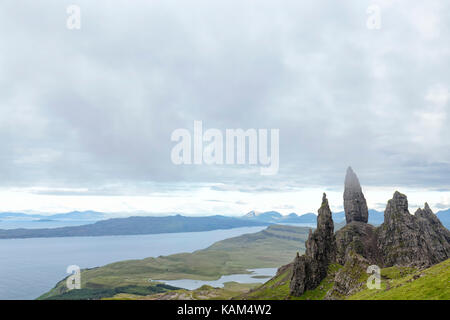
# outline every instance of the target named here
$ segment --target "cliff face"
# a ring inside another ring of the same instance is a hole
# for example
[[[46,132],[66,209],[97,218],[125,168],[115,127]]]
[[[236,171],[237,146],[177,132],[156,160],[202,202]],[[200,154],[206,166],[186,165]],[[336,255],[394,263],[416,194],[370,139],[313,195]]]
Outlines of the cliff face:
[[[399,192],[395,192],[393,199],[389,200],[385,213],[385,218],[384,222],[378,229],[378,247],[383,255],[384,266],[403,265],[421,267],[428,267],[444,260],[450,257],[450,232],[442,226],[441,223],[426,203],[425,209],[418,209],[414,216],[409,213],[407,197]]]
[[[399,192],[394,193],[393,199],[389,200],[384,215],[384,222],[380,227],[376,228],[368,223],[368,211],[366,201],[356,174],[350,167],[347,171],[345,182],[344,205],[347,225],[333,234],[334,227],[328,202],[324,195],[317,222],[317,229],[310,234],[306,246],[306,254],[295,258],[290,288],[292,296],[300,296],[304,291],[316,288],[327,275],[328,266],[334,262],[344,266],[336,275],[334,287],[330,291],[327,297],[331,299],[359,290],[357,279],[347,270],[364,270],[367,266],[372,264],[381,267],[401,266],[428,267],[450,258],[450,231],[445,228],[427,204],[413,215],[409,214],[407,197]]]
[[[423,238],[429,253],[429,263],[425,265],[427,266],[433,265],[449,258],[450,258],[450,231],[446,229],[429,207],[426,202],[423,209],[418,209],[415,214],[422,238]]]
[[[298,296],[304,293],[304,291],[316,288],[326,276],[329,264],[335,261],[336,257],[336,246],[334,234],[334,224],[332,218],[332,214],[325,194],[324,193],[321,206],[318,211],[317,228],[314,232],[310,232],[306,245],[306,253],[300,257],[298,254],[294,261],[293,273],[290,284],[291,294]]]

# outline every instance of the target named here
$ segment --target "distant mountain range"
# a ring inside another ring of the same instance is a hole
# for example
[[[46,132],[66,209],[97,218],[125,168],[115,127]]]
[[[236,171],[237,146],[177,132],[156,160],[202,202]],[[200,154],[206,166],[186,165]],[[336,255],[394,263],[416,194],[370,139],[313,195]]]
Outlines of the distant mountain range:
[[[287,223],[316,224],[317,220],[317,215],[313,213],[307,213],[302,215],[298,215],[295,213],[291,213],[287,215],[283,215],[276,211],[259,212],[251,211],[248,213],[241,217],[248,220],[259,221],[270,223],[276,223],[280,224]],[[379,211],[371,209],[369,209],[369,219],[368,223],[376,226],[382,224],[384,221],[384,212]],[[450,209],[446,209],[448,210],[443,210],[436,213],[437,216],[444,226],[448,229],[450,229]],[[340,223],[345,221],[345,211],[333,213],[333,221],[336,223]]]
[[[93,211],[74,211],[69,213],[48,215],[16,213],[10,212],[0,213],[0,221],[57,221],[68,222],[57,227],[32,229],[20,228],[3,230],[0,223],[0,239],[15,238],[54,237],[89,236],[124,235],[204,231],[252,226],[265,226],[271,224],[302,224],[314,227],[317,221],[317,215],[313,213],[308,213],[301,215],[294,213],[283,215],[276,211],[258,212],[252,211],[243,216],[236,218],[217,215],[204,217],[190,217],[179,215],[160,217],[137,217],[106,219],[107,214]],[[376,210],[369,210],[369,223],[373,225],[380,225],[384,220],[384,213]],[[450,230],[450,209],[437,212],[437,216],[446,228]],[[345,212],[332,213],[336,227],[345,222]]]
[[[105,219],[107,216],[107,214],[99,212],[93,211],[74,211],[72,212],[64,213],[48,215],[36,214],[30,214],[11,212],[0,212],[0,220],[16,220],[36,221],[43,220],[74,221],[81,221],[83,220],[92,222],[93,221],[97,221]]]
[[[284,216],[278,212],[274,211],[261,212],[251,211],[241,218],[248,220],[259,221],[270,223],[304,223],[311,224],[309,223],[315,224],[318,216],[312,213],[308,213],[303,215],[298,215],[294,212]]]
[[[307,213],[302,215],[298,215],[294,212],[284,216],[278,212],[274,211],[260,212],[251,211],[242,217],[244,219],[256,221],[261,221],[269,223],[292,223],[313,224],[315,225],[317,221],[317,215],[313,213]],[[374,225],[378,225],[384,222],[384,213],[379,211],[374,210],[370,209],[369,212],[369,223]],[[345,222],[345,214],[342,210],[342,212],[333,213],[333,219],[335,223]]]

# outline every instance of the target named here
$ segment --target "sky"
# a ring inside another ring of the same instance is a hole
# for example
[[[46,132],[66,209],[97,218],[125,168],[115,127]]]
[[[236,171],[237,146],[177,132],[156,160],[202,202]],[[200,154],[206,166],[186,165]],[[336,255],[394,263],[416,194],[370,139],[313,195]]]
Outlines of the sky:
[[[396,189],[407,194],[412,211],[427,201],[434,211],[450,208],[450,128],[447,124],[450,110],[450,3],[446,1],[325,1],[209,0],[95,1],[3,0],[0,4],[0,205],[0,211],[53,213],[77,210],[94,210],[108,212],[112,215],[183,213],[194,215],[216,214],[239,215],[252,210],[306,213],[318,211],[323,191],[327,193],[333,211],[342,211],[342,193],[346,168],[351,165],[360,178],[370,208],[383,210]],[[263,176],[255,165],[176,165],[171,160],[171,151],[176,143],[170,140],[175,129],[184,128],[192,132],[195,121],[202,121],[204,129],[279,129],[279,169],[276,175]],[[80,29],[69,29],[67,7],[74,4],[81,9]],[[379,29],[367,27],[368,8],[375,5],[379,10]]]

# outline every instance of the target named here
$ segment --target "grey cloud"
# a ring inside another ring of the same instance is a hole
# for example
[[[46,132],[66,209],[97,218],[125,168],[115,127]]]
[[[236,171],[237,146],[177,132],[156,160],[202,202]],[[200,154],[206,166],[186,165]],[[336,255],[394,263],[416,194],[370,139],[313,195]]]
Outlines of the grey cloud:
[[[0,7],[0,64],[2,71],[0,78],[0,142],[0,183],[4,186],[23,186],[39,184],[55,186],[85,186],[101,194],[103,185],[116,184],[152,190],[145,182],[164,184],[220,182],[242,192],[284,191],[307,185],[340,186],[347,166],[352,165],[366,185],[402,185],[435,188],[450,188],[450,128],[444,124],[449,116],[449,100],[440,105],[425,97],[437,86],[450,89],[449,28],[449,3],[440,1],[426,9],[438,18],[438,37],[424,33],[412,14],[426,6],[419,1],[382,6],[382,29],[370,32],[365,26],[367,2],[318,1],[313,4],[289,1],[154,1],[132,5],[127,1],[80,1],[82,12],[82,30],[70,31],[65,28],[65,9],[70,1],[22,1],[26,6],[17,5],[18,1],[3,1]],[[280,170],[278,176],[260,177],[256,168],[242,167],[175,166],[170,162],[171,131],[183,127],[192,130],[193,120],[202,120],[206,128],[280,128]],[[216,186],[212,190],[225,190]]]
[[[435,203],[433,206],[438,209],[448,209],[450,207],[448,203],[447,204],[443,203]]]

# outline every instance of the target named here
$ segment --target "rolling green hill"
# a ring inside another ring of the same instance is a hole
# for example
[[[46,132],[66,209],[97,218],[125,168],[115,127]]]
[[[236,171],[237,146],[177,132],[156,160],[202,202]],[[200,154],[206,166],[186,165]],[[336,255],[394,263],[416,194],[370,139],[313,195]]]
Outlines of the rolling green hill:
[[[376,289],[370,290],[363,284],[362,290],[346,297],[340,297],[346,300],[450,300],[450,259],[449,259],[426,269],[421,270],[405,267],[392,267],[381,269],[381,289]],[[292,266],[288,265],[283,269],[273,278],[262,285],[236,298],[241,299],[257,300],[276,299],[311,300],[320,300],[324,299],[328,291],[332,288],[334,281],[334,275],[342,266],[335,264],[329,267],[328,275],[315,290],[306,291],[301,297],[294,297],[289,295],[289,285],[292,272]],[[361,282],[366,282],[367,276],[359,278]]]
[[[304,248],[304,244],[310,228],[277,225],[273,225],[262,231],[251,234],[247,234],[217,242],[205,249],[196,251],[192,253],[183,253],[140,260],[123,261],[92,269],[82,270],[81,277],[81,290],[85,289],[83,298],[92,298],[111,297],[111,289],[117,294],[122,293],[115,289],[125,287],[129,289],[125,293],[129,293],[131,286],[135,293],[140,287],[144,293],[149,294],[149,287],[158,284],[150,279],[170,280],[183,279],[216,280],[224,275],[250,273],[247,269],[278,267],[291,261],[297,251],[302,252]],[[63,279],[49,292],[40,297],[41,299],[56,298],[65,298],[76,293],[68,293]],[[108,292],[106,296],[102,294],[102,290]]]
[[[409,268],[395,267],[386,268],[381,270],[382,281],[380,290],[370,290],[366,287],[361,291],[347,298],[355,300],[450,300],[450,259],[449,259],[422,271]]]

